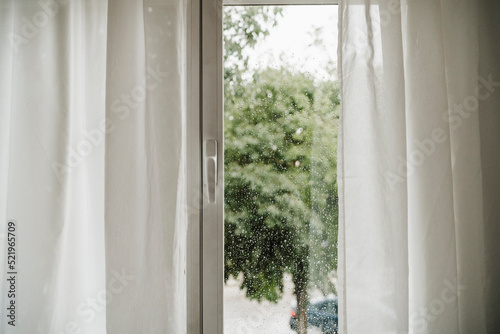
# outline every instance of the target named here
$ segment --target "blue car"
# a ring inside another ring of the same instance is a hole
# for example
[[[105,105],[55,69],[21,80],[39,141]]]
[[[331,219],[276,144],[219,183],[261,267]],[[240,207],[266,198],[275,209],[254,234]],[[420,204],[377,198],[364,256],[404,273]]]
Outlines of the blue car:
[[[328,297],[318,301],[307,306],[307,312],[308,326],[318,327],[324,334],[333,334],[337,333],[338,327],[338,302],[336,297]],[[297,331],[298,324],[298,320],[296,317],[296,307],[293,307],[291,311],[290,325],[291,329]]]

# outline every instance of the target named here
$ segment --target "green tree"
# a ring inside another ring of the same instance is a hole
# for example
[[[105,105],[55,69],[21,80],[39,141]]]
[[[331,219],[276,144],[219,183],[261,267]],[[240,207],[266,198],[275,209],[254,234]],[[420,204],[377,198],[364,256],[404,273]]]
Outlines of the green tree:
[[[224,55],[224,64],[231,64],[224,67],[224,78],[225,84],[233,83],[235,88],[242,81],[242,72],[248,68],[248,54],[244,50],[252,49],[257,43],[269,35],[271,28],[275,26],[281,16],[283,11],[283,7],[265,6],[238,6],[236,7],[226,7],[224,10],[223,31]]]
[[[292,273],[300,333],[306,333],[306,307],[308,300],[307,291],[309,287],[316,287],[326,294],[334,291],[330,275],[336,268],[338,201],[336,182],[336,132],[338,117],[338,87],[334,81],[317,83],[308,75],[285,68],[256,71],[252,80],[239,82],[238,88],[233,86],[226,90],[225,111],[225,279],[244,273],[241,288],[245,288],[247,297],[254,299],[276,301],[283,295],[283,273]]]
[[[248,50],[265,38],[277,23],[282,11],[281,7],[230,7],[225,9],[224,25],[225,147],[225,214],[225,279],[243,273],[242,289],[246,289],[247,296],[251,299],[277,301],[283,294],[283,273],[292,273],[298,307],[299,331],[305,334],[307,321],[306,312],[308,286],[318,288],[325,294],[335,291],[329,276],[336,268],[337,232],[336,141],[338,90],[336,82],[317,82],[309,75],[293,71],[289,68],[256,70],[251,80],[243,80],[243,73],[248,71]],[[315,44],[321,44],[319,31],[315,31]],[[325,64],[329,71],[332,64]]]

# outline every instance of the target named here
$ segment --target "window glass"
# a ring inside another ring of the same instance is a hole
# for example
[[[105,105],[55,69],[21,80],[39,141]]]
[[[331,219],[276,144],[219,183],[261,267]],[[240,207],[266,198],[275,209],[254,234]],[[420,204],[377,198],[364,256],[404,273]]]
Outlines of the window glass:
[[[339,100],[339,88],[336,74],[337,6],[298,6],[272,7],[241,6],[224,8],[224,63],[225,229],[225,261],[224,316],[225,333],[308,333],[333,332],[336,327],[336,306],[332,300],[336,293],[338,197],[336,179],[336,152]]]

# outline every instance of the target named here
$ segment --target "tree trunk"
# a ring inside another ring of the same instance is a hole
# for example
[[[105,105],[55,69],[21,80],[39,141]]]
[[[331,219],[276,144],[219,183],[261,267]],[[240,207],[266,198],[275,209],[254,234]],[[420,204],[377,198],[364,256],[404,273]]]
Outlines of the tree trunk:
[[[298,331],[297,329],[298,334],[307,334],[307,302],[308,300],[307,291],[306,287],[301,287],[299,291],[298,292],[296,288],[297,306],[298,329]]]
[[[297,301],[297,330],[298,334],[307,334],[307,326],[308,322],[307,317],[307,312],[308,296],[307,292],[309,275],[308,258],[309,250],[307,246],[306,246],[302,254],[298,257],[293,273],[294,291]]]

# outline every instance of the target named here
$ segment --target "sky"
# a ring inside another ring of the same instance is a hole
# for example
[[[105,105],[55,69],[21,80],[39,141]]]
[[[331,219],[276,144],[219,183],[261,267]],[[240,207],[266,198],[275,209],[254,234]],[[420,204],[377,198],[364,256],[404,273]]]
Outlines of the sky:
[[[278,67],[286,62],[313,74],[317,79],[336,79],[336,73],[332,75],[323,69],[329,61],[334,63],[336,69],[337,59],[338,30],[337,26],[338,16],[337,6],[319,6],[284,6],[283,16],[265,40],[257,44],[254,50],[248,52],[250,57],[249,66],[254,69],[260,66],[266,65]],[[314,32],[317,28],[321,29],[322,44],[314,45]]]

